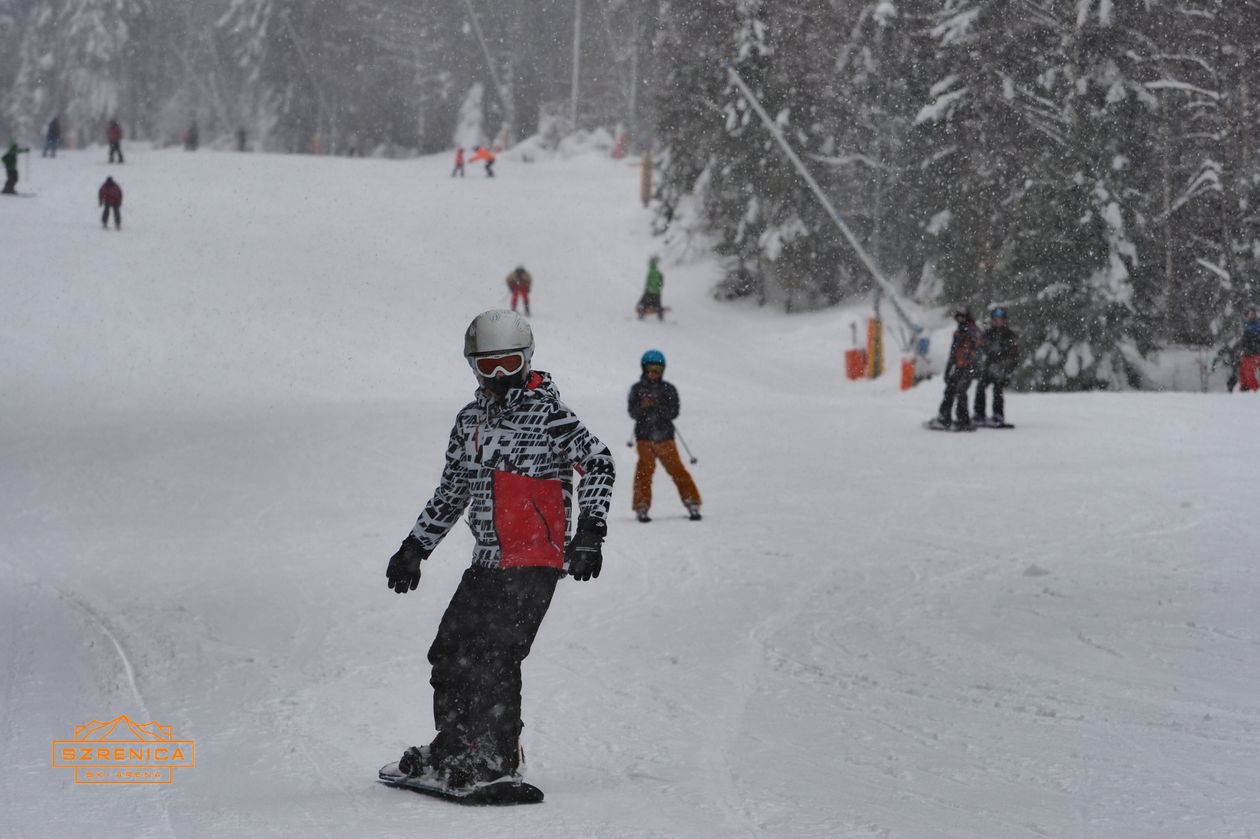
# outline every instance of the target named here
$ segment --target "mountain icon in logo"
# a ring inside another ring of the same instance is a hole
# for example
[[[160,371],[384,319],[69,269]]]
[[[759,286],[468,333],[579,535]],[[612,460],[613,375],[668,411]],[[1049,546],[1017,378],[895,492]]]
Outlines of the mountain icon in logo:
[[[95,720],[83,725],[76,725],[74,739],[80,741],[170,741],[174,739],[172,727],[153,721],[146,723],[136,723],[125,715],[121,715],[113,720],[106,722]]]

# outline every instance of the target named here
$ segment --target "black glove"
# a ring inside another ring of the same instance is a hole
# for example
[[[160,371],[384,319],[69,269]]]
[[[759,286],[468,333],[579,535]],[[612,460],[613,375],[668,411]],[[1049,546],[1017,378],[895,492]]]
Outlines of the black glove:
[[[602,564],[602,542],[606,534],[606,523],[602,520],[595,519],[583,514],[579,520],[577,528],[566,549],[566,557],[569,567],[569,573],[578,581],[586,581],[599,576]]]
[[[415,535],[408,535],[398,550],[390,559],[387,569],[387,577],[388,587],[401,595],[417,588],[421,575],[421,562],[429,557],[431,552],[423,547]]]

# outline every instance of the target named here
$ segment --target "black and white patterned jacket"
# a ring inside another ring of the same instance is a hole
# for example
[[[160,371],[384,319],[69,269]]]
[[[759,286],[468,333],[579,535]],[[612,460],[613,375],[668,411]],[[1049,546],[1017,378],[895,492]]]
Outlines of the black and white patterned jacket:
[[[411,531],[426,549],[433,550],[468,508],[467,520],[476,542],[471,563],[478,566],[506,568],[536,566],[564,569],[564,549],[569,526],[574,470],[581,476],[576,490],[579,512],[604,522],[610,505],[615,474],[613,455],[562,402],[548,374],[534,370],[523,388],[511,390],[501,406],[479,389],[476,399],[458,413],[450,437],[441,482]]]

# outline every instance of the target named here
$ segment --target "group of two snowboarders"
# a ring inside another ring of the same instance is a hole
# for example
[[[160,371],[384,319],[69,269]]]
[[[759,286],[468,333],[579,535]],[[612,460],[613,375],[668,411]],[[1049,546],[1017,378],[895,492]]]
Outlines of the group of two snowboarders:
[[[1019,347],[1017,334],[1007,325],[1007,311],[1002,307],[996,307],[990,313],[990,326],[982,332],[968,309],[960,309],[953,314],[957,327],[953,335],[945,372],[945,391],[937,416],[928,423],[929,428],[941,430],[971,430],[977,427],[1010,427],[1005,418],[1004,392],[1019,362]],[[978,381],[973,410],[969,410],[968,393],[972,381]],[[987,390],[990,386],[993,391],[992,414],[987,413]]]

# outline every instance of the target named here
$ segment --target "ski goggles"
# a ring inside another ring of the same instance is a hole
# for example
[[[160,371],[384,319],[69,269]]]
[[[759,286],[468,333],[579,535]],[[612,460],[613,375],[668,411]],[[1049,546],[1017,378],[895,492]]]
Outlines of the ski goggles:
[[[523,351],[512,351],[512,352],[471,357],[470,361],[477,373],[486,378],[514,375],[522,370],[525,364],[525,356]]]
[[[644,373],[652,373],[663,374],[664,369],[664,365],[658,364],[645,364],[643,368]]]

